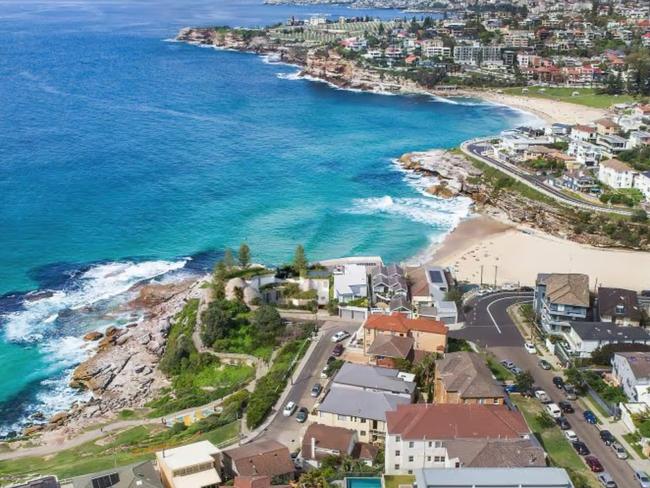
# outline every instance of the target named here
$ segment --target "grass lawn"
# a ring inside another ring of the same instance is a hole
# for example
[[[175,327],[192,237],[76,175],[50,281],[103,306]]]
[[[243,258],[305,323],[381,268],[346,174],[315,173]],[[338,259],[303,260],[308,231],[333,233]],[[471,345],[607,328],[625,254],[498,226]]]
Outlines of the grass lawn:
[[[399,485],[410,484],[412,485],[415,481],[415,477],[412,475],[385,475],[384,480],[385,488],[399,488]]]
[[[239,432],[239,422],[232,422],[209,432],[203,433],[191,433],[187,431],[176,434],[159,426],[138,426],[104,438],[105,445],[98,445],[95,441],[86,443],[78,447],[62,451],[53,456],[41,457],[28,457],[4,461],[0,461],[0,484],[4,485],[19,479],[36,475],[55,474],[61,479],[100,471],[155,458],[156,451],[178,445],[208,439],[216,445],[237,436]]]
[[[498,381],[504,381],[513,380],[516,378],[511,371],[510,371],[497,361],[497,360],[490,356],[486,356],[485,359],[489,368],[494,376]]]
[[[503,90],[504,93],[515,95],[521,95],[573,103],[590,107],[605,109],[614,104],[621,103],[629,103],[635,101],[633,97],[628,95],[621,95],[617,96],[602,94],[598,94],[596,90],[592,88],[552,87],[527,87],[529,93],[522,93],[522,88],[508,88]],[[578,96],[572,96],[572,92],[579,92]]]
[[[641,438],[638,434],[634,433],[623,434],[623,437],[634,450],[638,456],[642,459],[647,459],[647,456],[643,454],[643,451],[640,443],[639,442]]]
[[[552,465],[564,468],[585,477],[594,488],[598,487],[599,485],[591,472],[564,436],[563,432],[557,426],[547,429],[542,429],[539,424],[536,417],[539,413],[543,411],[542,405],[535,399],[521,397],[520,395],[512,395],[511,398],[523,414],[530,428],[536,435],[548,455]]]

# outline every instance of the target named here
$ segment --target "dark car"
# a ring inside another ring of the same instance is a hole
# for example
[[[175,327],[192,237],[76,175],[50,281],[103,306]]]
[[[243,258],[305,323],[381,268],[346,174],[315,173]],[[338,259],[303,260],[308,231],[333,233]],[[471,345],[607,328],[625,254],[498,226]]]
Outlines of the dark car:
[[[581,455],[585,456],[590,454],[590,452],[585,443],[584,443],[580,441],[576,441],[572,443],[572,445],[577,452]]]
[[[575,412],[574,408],[573,407],[570,402],[564,401],[560,401],[558,404],[559,408],[561,409],[564,414],[570,414]]]
[[[562,416],[558,418],[557,417],[556,422],[561,429],[562,430],[570,430],[571,426],[567,419],[563,416]]]
[[[310,393],[312,397],[318,397],[322,390],[322,385],[319,383],[317,383],[313,385],[313,386]]]
[[[327,359],[327,365],[328,365],[337,360],[338,359],[334,356],[329,356]]]
[[[300,423],[304,423],[307,420],[308,416],[308,412],[307,408],[303,407],[301,407],[298,411],[295,417],[295,420]]]
[[[608,446],[615,442],[616,440],[611,432],[607,430],[600,430],[599,434],[602,441]]]
[[[555,386],[559,389],[563,389],[564,385],[564,379],[558,376],[554,376],[552,380]]]
[[[543,359],[542,358],[539,362],[539,366],[544,370],[551,370],[552,368],[551,364],[547,361]]]
[[[588,465],[592,472],[597,473],[605,471],[602,465],[598,459],[594,456],[586,456],[585,459],[586,464]]]
[[[597,422],[597,418],[593,412],[589,410],[585,410],[583,413],[584,418],[588,423],[593,424],[595,425]]]
[[[334,347],[332,353],[332,355],[337,357],[341,356],[344,350],[344,346],[340,343],[337,343]]]

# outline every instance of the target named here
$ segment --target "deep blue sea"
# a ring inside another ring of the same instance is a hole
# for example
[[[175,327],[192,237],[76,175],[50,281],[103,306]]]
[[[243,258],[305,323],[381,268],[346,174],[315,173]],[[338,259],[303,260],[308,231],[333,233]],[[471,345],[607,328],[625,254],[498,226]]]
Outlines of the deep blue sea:
[[[315,14],[398,17],[399,11],[356,11],[341,7],[263,6],[259,0],[115,1],[86,0],[0,1],[0,434],[16,428],[34,411],[49,413],[66,408],[77,396],[66,386],[70,370],[89,353],[80,337],[85,331],[135,319],[114,310],[134,283],[150,279],[168,279],[209,268],[225,247],[247,241],[256,261],[275,264],[288,260],[298,242],[304,244],[311,259],[354,254],[379,254],[389,261],[407,258],[443,236],[469,211],[466,200],[440,200],[423,194],[423,183],[402,173],[391,161],[406,151],[453,146],[471,136],[492,134],[522,122],[527,116],[502,107],[478,103],[451,103],[424,97],[385,96],[336,90],[324,84],[296,78],[296,67],[268,63],[258,56],[196,47],[168,41],[185,25],[263,26],[289,17]]]

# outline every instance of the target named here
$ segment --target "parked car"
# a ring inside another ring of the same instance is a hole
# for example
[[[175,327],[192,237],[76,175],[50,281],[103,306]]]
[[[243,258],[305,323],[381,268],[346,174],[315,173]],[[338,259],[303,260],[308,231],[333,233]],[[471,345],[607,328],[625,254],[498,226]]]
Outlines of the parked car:
[[[337,360],[338,359],[334,356],[332,355],[328,357],[326,363],[328,365]]]
[[[583,413],[584,419],[589,423],[595,425],[597,422],[597,418],[594,413],[590,410],[585,410]]]
[[[321,371],[320,376],[323,379],[327,379],[329,376],[329,364],[326,364]]]
[[[618,488],[616,483],[613,479],[609,473],[604,471],[599,474],[598,474],[597,478],[601,485],[605,488]]]
[[[310,393],[311,397],[318,397],[322,390],[322,385],[319,383],[315,383],[312,388]]]
[[[553,403],[550,403],[546,405],[546,411],[555,419],[559,419],[562,415],[562,414],[561,410],[557,404]]]
[[[568,400],[576,400],[577,396],[575,391],[575,387],[573,385],[565,383],[564,388],[565,393]]]
[[[297,407],[296,403],[292,401],[289,401],[285,406],[283,410],[283,415],[287,417],[290,417],[295,411]]]
[[[512,361],[507,360],[503,360],[499,362],[502,365],[509,370],[510,370],[516,366]]]
[[[543,359],[542,358],[539,362],[539,366],[544,370],[551,370],[552,368],[551,364],[547,361]]]
[[[572,445],[577,452],[581,455],[585,456],[590,454],[590,452],[586,445],[582,442],[580,441],[576,441],[572,443]]]
[[[540,389],[540,390],[535,391],[535,397],[542,403],[551,403],[551,401],[552,401],[550,397],[545,391]]]
[[[340,343],[337,343],[334,347],[332,353],[333,356],[337,357],[341,356],[344,350],[344,346]]]
[[[560,417],[556,419],[556,421],[561,430],[567,430],[571,429],[571,426],[567,419],[563,416]]]
[[[571,414],[575,412],[574,408],[572,406],[569,402],[565,401],[560,401],[558,404],[563,413],[567,414]]]
[[[566,430],[564,433],[564,434],[566,438],[569,442],[574,443],[579,441],[577,434],[572,430]]]
[[[514,384],[505,385],[504,388],[505,392],[508,393],[515,393],[519,392],[519,389],[517,385],[513,383]]]
[[[308,416],[308,412],[307,408],[303,407],[301,407],[298,411],[295,418],[297,422],[302,423],[303,423],[307,420]]]
[[[526,342],[524,345],[525,348],[528,353],[532,354],[536,354],[537,351],[535,346],[534,344],[530,342]]]
[[[558,376],[554,376],[552,380],[555,386],[559,389],[563,389],[564,385],[564,381],[562,377]]]
[[[609,446],[615,442],[615,439],[611,432],[603,429],[599,431],[599,434],[601,439],[605,444]]]
[[[514,366],[516,367],[511,368],[510,372],[511,371],[515,376],[521,375],[524,371],[521,368]]]
[[[628,454],[624,447],[619,443],[618,442],[614,442],[610,445],[619,459],[626,459],[628,458]]]
[[[332,342],[336,343],[340,342],[349,337],[351,337],[349,333],[345,331],[339,331],[332,336],[331,339]]]
[[[599,473],[604,471],[604,469],[602,465],[598,459],[594,456],[586,456],[585,459],[586,464],[587,464],[591,471],[595,473]]]
[[[650,488],[650,479],[646,473],[642,471],[638,470],[636,470],[634,474],[634,476],[637,481],[642,488]]]

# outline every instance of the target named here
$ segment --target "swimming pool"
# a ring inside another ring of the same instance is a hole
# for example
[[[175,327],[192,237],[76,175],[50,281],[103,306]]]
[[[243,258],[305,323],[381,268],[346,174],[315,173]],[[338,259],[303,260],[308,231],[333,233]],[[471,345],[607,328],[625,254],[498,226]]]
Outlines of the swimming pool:
[[[346,479],[346,488],[381,488],[381,478],[377,477],[351,477]]]

